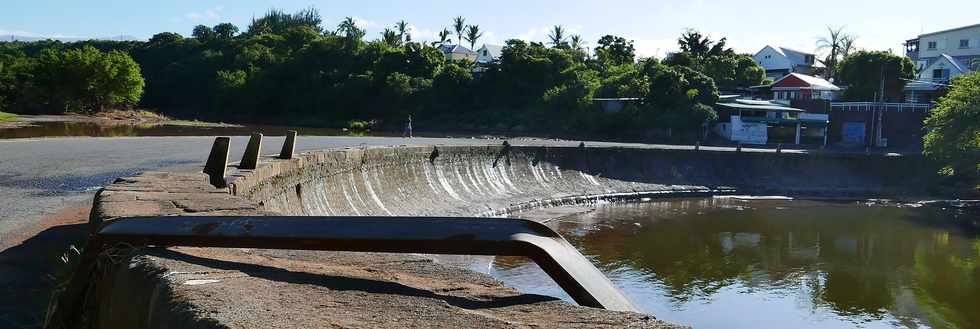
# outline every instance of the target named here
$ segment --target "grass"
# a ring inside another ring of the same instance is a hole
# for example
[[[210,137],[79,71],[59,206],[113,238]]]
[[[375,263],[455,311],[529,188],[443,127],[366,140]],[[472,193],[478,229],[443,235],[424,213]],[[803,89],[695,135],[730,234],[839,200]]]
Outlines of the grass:
[[[0,112],[0,122],[13,121],[17,121],[20,119],[17,115],[9,113],[4,112]]]

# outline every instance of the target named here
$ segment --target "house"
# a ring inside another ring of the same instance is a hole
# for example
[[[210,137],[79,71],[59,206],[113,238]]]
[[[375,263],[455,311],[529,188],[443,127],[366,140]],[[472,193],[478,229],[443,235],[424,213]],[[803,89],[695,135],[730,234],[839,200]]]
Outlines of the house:
[[[975,63],[980,63],[980,24],[923,34],[905,42],[906,56],[913,60],[920,72],[915,81],[908,83],[904,90],[907,102],[916,103],[930,103],[940,96],[951,79],[973,71]]]
[[[808,75],[797,73],[791,73],[780,78],[770,85],[774,100],[787,102],[797,100],[826,100],[831,101],[835,100],[839,97],[841,89],[832,83],[824,79]]]
[[[499,60],[502,52],[503,46],[497,45],[490,45],[484,44],[477,52],[477,57],[476,62],[479,64],[488,64],[493,62]]]
[[[766,76],[772,80],[776,80],[791,73],[812,74],[815,61],[815,56],[814,54],[788,48],[784,47],[766,46],[752,57],[758,64],[766,70]]]
[[[721,97],[715,108],[718,113],[719,118],[712,128],[714,132],[725,139],[735,142],[751,144],[783,143],[796,144],[812,144],[825,145],[827,141],[827,128],[829,124],[829,115],[821,113],[810,113],[800,109],[789,107],[773,101],[739,99],[735,97]]]
[[[446,44],[439,47],[439,48],[449,60],[454,61],[464,60],[475,61],[477,60],[478,54],[475,52],[461,45],[450,44]]]

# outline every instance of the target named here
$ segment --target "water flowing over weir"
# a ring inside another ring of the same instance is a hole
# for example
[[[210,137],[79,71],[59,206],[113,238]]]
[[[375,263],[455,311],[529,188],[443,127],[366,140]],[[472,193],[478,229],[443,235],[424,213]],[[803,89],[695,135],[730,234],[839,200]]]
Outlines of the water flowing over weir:
[[[202,173],[153,172],[122,178],[96,193],[91,218],[93,229],[121,218],[173,216],[189,225],[193,216],[224,216],[249,235],[251,222],[236,222],[239,216],[256,217],[286,215],[311,216],[505,216],[515,211],[545,206],[664,197],[693,197],[735,192],[747,194],[776,193],[842,197],[916,196],[933,170],[921,157],[889,157],[830,154],[791,154],[652,149],[648,148],[528,147],[505,145],[499,146],[444,146],[352,148],[263,157],[255,169],[226,168],[223,160],[212,176]],[[358,254],[285,250],[239,249],[234,245],[188,244],[231,249],[145,248],[106,270],[95,271],[97,253],[87,253],[89,270],[76,271],[87,276],[73,282],[57,308],[70,315],[89,314],[89,307],[73,313],[75,301],[92,300],[99,304],[90,309],[104,315],[94,320],[106,327],[138,327],[155,319],[169,327],[204,328],[216,321],[251,323],[314,316],[310,321],[343,325],[339,321],[355,315],[365,323],[395,323],[423,312],[432,318],[418,318],[417,326],[469,316],[475,324],[497,323],[490,327],[511,327],[515,320],[591,328],[603,323],[610,327],[641,323],[643,327],[670,326],[645,315],[578,307],[562,302],[543,302],[532,295],[522,295],[484,276],[462,268],[445,267],[411,255]],[[168,228],[208,235],[216,222]],[[212,185],[219,175],[227,177],[227,188]],[[339,299],[346,301],[335,305],[309,301]],[[397,313],[397,319],[378,318]],[[354,303],[369,305],[351,310]],[[311,281],[328,289],[310,287]],[[392,305],[412,305],[399,310]],[[425,280],[398,281],[410,277]],[[209,284],[190,285],[202,280]]]
[[[364,216],[423,215],[493,216],[528,207],[587,202],[603,199],[615,200],[664,196],[695,196],[737,190],[742,193],[780,193],[825,196],[877,196],[905,193],[916,184],[915,174],[926,165],[920,158],[825,155],[755,154],[642,149],[561,147],[486,147],[410,147],[351,149],[306,153],[294,162],[277,162],[253,172],[244,171],[231,183],[233,193],[259,203],[265,210],[288,215]]]

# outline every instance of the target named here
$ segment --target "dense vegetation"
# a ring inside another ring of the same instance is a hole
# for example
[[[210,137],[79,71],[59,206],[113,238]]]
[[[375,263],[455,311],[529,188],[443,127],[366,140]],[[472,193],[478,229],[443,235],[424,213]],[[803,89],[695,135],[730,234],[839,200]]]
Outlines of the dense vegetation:
[[[924,147],[925,154],[944,163],[943,173],[954,178],[953,182],[959,184],[976,184],[980,179],[980,73],[972,73],[954,79],[947,95],[941,98],[930,116],[925,122],[930,132],[925,136]],[[966,186],[976,193],[980,193],[980,186]]]
[[[365,32],[349,17],[332,30],[324,29],[319,13],[312,9],[290,14],[275,10],[253,21],[241,34],[235,25],[197,26],[190,38],[174,33],[159,33],[146,42],[91,41],[76,43],[45,42],[0,44],[0,104],[10,112],[23,113],[78,111],[85,112],[135,105],[175,116],[227,121],[342,126],[351,121],[374,122],[394,129],[410,114],[426,129],[490,129],[563,133],[611,133],[621,137],[646,137],[654,133],[694,136],[705,122],[716,118],[712,107],[721,89],[731,89],[760,84],[765,72],[747,56],[735,54],[722,39],[716,43],[692,30],[679,39],[683,50],[664,63],[652,58],[636,60],[632,41],[612,35],[601,37],[593,51],[587,51],[580,36],[566,36],[559,25],[552,33],[549,44],[508,40],[499,61],[484,66],[469,62],[449,62],[436,47],[451,40],[476,45],[482,34],[478,25],[467,25],[461,16],[453,22],[456,38],[445,28],[436,42],[413,41],[404,21],[385,31],[374,41],[365,41]],[[625,97],[642,99],[616,114],[604,114],[592,107],[592,97]],[[52,81],[55,74],[66,78]]]
[[[844,58],[837,67],[841,79],[847,83],[848,87],[843,95],[846,100],[855,101],[873,101],[900,102],[903,98],[903,89],[907,81],[915,78],[915,68],[910,58],[898,56],[886,51],[859,51]]]
[[[34,56],[24,56],[23,52],[11,54],[8,46],[7,51],[0,53],[0,111],[5,109],[21,113],[36,113],[95,112],[115,108],[134,106],[139,101],[144,87],[144,81],[140,74],[140,66],[125,52],[115,50],[104,52],[88,45],[68,49],[46,48],[40,51]]]

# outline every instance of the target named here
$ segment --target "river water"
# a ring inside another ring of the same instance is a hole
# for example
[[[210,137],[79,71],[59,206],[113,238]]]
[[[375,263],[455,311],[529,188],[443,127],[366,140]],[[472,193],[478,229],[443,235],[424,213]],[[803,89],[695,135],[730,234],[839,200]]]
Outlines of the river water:
[[[980,326],[980,237],[950,224],[957,214],[951,210],[849,202],[782,201],[709,198],[603,205],[591,212],[557,219],[548,223],[587,256],[644,311],[671,322],[702,328],[966,328]],[[523,258],[497,257],[488,271],[491,275],[524,292],[549,295],[571,300],[534,264]]]

